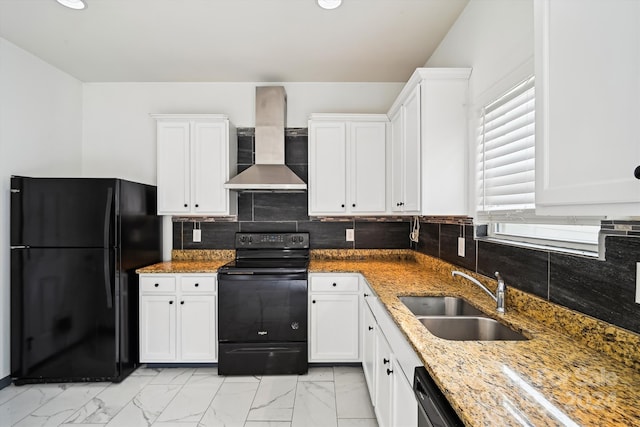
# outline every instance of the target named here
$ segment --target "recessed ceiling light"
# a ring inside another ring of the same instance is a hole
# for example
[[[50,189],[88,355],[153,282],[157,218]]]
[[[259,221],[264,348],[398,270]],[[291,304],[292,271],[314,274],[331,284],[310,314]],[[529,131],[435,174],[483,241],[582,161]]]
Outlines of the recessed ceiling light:
[[[77,10],[81,10],[86,8],[86,5],[83,0],[57,0],[57,2],[69,8]]]
[[[342,2],[342,0],[317,0],[318,4],[321,8],[329,10],[334,9],[340,6]]]

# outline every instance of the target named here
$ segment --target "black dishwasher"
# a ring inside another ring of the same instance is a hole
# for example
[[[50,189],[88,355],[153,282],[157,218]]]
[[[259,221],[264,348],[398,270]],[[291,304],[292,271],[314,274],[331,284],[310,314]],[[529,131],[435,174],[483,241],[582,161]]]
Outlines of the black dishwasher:
[[[418,404],[418,427],[455,427],[464,425],[427,371],[424,367],[416,367],[414,377],[414,390]]]

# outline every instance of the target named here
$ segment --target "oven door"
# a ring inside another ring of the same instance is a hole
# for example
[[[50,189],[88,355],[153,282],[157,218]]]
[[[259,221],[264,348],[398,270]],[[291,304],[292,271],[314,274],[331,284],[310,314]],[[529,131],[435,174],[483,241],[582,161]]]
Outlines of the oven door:
[[[219,274],[218,279],[218,330],[219,342],[224,343],[240,342],[244,343],[277,342],[302,342],[307,340],[307,273],[294,274]]]

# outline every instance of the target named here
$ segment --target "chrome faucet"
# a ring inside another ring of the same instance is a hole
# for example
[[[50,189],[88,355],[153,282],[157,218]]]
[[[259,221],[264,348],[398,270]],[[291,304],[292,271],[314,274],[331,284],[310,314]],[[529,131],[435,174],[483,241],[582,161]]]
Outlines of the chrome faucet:
[[[496,309],[498,313],[505,313],[505,305],[506,285],[502,277],[499,272],[494,272],[498,282],[497,290],[495,295],[481,283],[476,279],[466,274],[459,271],[452,271],[452,277],[458,275],[463,277],[469,280],[475,284],[483,290],[495,301],[496,301],[497,307]]]

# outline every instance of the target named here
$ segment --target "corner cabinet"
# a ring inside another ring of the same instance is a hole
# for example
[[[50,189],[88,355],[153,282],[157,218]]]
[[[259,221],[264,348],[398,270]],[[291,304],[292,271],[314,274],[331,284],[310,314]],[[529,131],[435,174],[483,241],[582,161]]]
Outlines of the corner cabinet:
[[[351,274],[320,274],[314,273],[309,276],[310,285],[309,300],[309,362],[319,363],[344,362],[360,362],[360,293],[359,276]]]
[[[640,2],[621,0],[568,0],[558,1],[543,0],[535,2],[536,150],[536,214],[624,217],[640,215],[640,137],[637,131],[637,124],[640,119]]]
[[[146,274],[140,276],[140,332],[140,363],[211,363],[217,361],[216,294],[216,276],[207,274]]]
[[[358,114],[354,115],[312,114],[309,121],[309,181],[308,186],[309,216],[330,216],[384,214],[386,210],[386,174],[387,132],[388,120],[386,115],[378,115]]]
[[[413,74],[390,109],[388,115],[391,122],[391,160],[389,164],[390,184],[389,210],[396,214],[419,215],[467,215],[467,92],[471,68],[419,68]]]
[[[236,193],[224,188],[224,184],[236,171],[236,156],[237,145],[235,129],[230,123],[226,116],[209,114],[187,115],[154,114],[157,124],[157,161],[158,215],[228,216],[237,214],[237,197]]]

